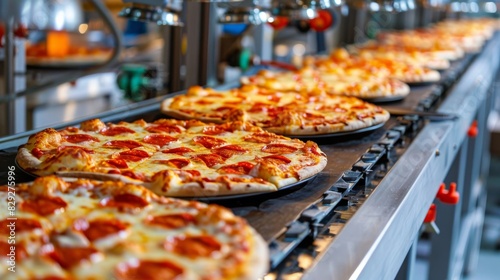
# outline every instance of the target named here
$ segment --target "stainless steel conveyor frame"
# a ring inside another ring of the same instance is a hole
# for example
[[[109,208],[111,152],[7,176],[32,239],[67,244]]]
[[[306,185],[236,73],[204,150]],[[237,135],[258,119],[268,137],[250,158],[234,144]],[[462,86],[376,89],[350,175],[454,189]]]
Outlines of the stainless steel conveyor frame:
[[[486,125],[487,115],[491,108],[489,98],[492,92],[491,87],[496,80],[500,62],[500,38],[498,34],[474,60],[462,76],[449,91],[447,97],[438,109],[439,112],[454,113],[461,117],[455,122],[428,123],[396,164],[384,178],[375,191],[349,221],[309,270],[305,272],[303,279],[322,279],[326,275],[331,275],[330,279],[393,279],[397,276],[402,279],[409,278],[415,259],[415,248],[423,220],[442,182],[457,182],[458,190],[462,192],[461,202],[455,206],[446,206],[438,204],[437,224],[441,229],[441,234],[432,237],[432,248],[429,279],[458,279],[463,271],[470,271],[473,267],[478,249],[484,211],[484,178],[488,168],[488,146],[489,136]],[[478,121],[479,135],[475,138],[467,138],[467,132],[474,119]],[[398,275],[399,268],[403,271]]]

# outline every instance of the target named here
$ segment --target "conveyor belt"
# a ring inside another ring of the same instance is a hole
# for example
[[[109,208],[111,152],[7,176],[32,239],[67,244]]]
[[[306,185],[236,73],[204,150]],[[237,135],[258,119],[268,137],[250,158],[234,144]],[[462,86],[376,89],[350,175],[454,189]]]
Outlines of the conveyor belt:
[[[241,200],[225,203],[237,214],[245,217],[254,228],[271,244],[282,236],[287,231],[293,230],[295,239],[289,238],[286,242],[293,245],[288,246],[289,252],[307,236],[315,235],[312,223],[317,221],[315,215],[322,219],[326,218],[320,215],[322,210],[327,209],[332,210],[340,201],[335,197],[330,204],[323,202],[319,204],[326,196],[325,192],[329,190],[334,194],[339,193],[341,197],[347,195],[350,191],[334,185],[345,176],[345,172],[353,169],[353,165],[374,145],[380,144],[388,151],[394,148],[401,154],[416,135],[411,134],[409,127],[417,124],[407,119],[402,122],[396,117],[393,117],[381,128],[367,134],[350,137],[323,139],[319,140],[320,147],[328,155],[328,163],[325,169],[301,188],[290,192],[275,194],[266,197],[253,200]],[[474,59],[474,55],[467,55],[464,59],[454,62],[450,69],[442,73],[442,80],[438,83],[430,85],[412,88],[410,95],[402,101],[392,102],[384,105],[402,107],[421,110],[432,110],[440,101],[446,91]],[[114,110],[94,117],[113,122],[122,121],[131,121],[142,118],[149,121],[163,117],[159,112],[159,104],[163,98],[158,98]],[[0,166],[14,165],[14,159],[17,146],[25,141],[32,131],[21,135],[11,136],[0,140]],[[396,147],[387,147],[384,141],[388,141],[391,130],[399,126],[406,128],[395,141],[399,141]],[[32,178],[18,171],[16,183],[32,180]],[[350,188],[360,182],[366,184],[365,177],[361,176],[348,184]],[[0,184],[6,184],[6,168],[0,171]],[[305,224],[307,229],[304,236],[300,234],[300,229]],[[279,261],[285,259],[286,255],[279,255]],[[310,219],[304,218],[305,211],[310,215]],[[64,126],[76,124],[82,120],[78,120]],[[327,205],[319,210],[317,205]],[[400,142],[404,136],[405,142]],[[361,175],[369,174],[363,171]]]

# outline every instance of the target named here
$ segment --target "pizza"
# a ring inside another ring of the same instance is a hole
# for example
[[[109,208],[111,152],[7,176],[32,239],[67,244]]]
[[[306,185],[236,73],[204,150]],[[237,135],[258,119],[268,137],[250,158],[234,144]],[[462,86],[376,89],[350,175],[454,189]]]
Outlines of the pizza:
[[[192,119],[221,123],[227,121],[244,121],[260,127],[269,132],[291,136],[298,136],[317,135],[352,131],[384,123],[390,118],[389,113],[378,106],[366,102],[354,97],[326,94],[320,91],[304,92],[279,91],[250,85],[226,91],[218,91],[209,88],[191,87],[186,94],[169,98],[163,101],[161,108],[163,113],[177,118]]]
[[[450,64],[449,60],[440,57],[436,54],[431,52],[423,52],[416,50],[405,49],[397,46],[387,45],[374,42],[349,46],[349,52],[356,54],[365,59],[379,58],[402,62],[406,64],[419,66],[437,70],[444,70],[449,68]]]
[[[369,76],[382,78],[396,79],[406,83],[435,82],[440,80],[440,73],[432,69],[400,60],[395,60],[389,57],[366,55],[353,55],[343,48],[335,49],[328,57],[311,57],[306,63],[313,66],[321,72],[326,72],[337,71],[340,69],[345,72],[364,77]]]
[[[449,48],[455,47],[455,46],[466,52],[478,52],[486,40],[481,35],[460,33],[450,33],[445,29],[430,28],[432,29],[423,29],[399,31],[385,31],[377,35],[377,39],[392,44],[401,44],[413,46],[423,45],[424,46],[432,46],[436,45]]]
[[[67,280],[114,279],[118,280],[141,279],[155,280],[184,279],[258,279],[268,271],[268,248],[263,239],[241,218],[236,216],[228,209],[219,206],[158,196],[141,186],[112,181],[99,181],[84,179],[67,180],[54,176],[38,177],[33,183],[19,184],[15,187],[0,186],[0,206],[7,210],[12,204],[9,193],[15,192],[15,214],[0,210],[0,257],[0,279],[42,279]],[[11,262],[11,255],[15,255],[15,267]]]
[[[54,174],[65,176],[126,181],[144,186],[159,195],[185,197],[199,197],[275,191],[281,188],[313,176],[324,168],[327,160],[325,155],[313,141],[305,142],[267,132],[260,128],[244,122],[233,122],[222,124],[208,124],[194,120],[189,121],[162,119],[150,123],[140,120],[131,123],[125,122],[104,124],[101,120],[93,119],[81,123],[80,127],[69,127],[58,131],[50,128],[39,132],[29,137],[27,143],[19,148],[16,160],[20,167],[27,171],[39,176]]]
[[[305,66],[296,71],[279,72],[267,70],[262,70],[252,76],[245,76],[241,78],[242,85],[255,85],[263,88],[280,91],[301,92],[315,92],[322,91],[328,94],[352,96],[364,99],[369,99],[385,97],[405,97],[410,93],[410,89],[408,85],[396,79],[374,75],[361,69],[344,69],[341,67],[324,68],[320,70],[310,65],[314,58],[306,58]]]
[[[452,61],[457,60],[463,57],[465,53],[463,49],[456,45],[451,45],[442,43],[438,41],[434,43],[419,44],[408,42],[404,42],[396,40],[384,40],[384,35],[380,33],[379,37],[380,41],[369,41],[363,44],[356,45],[356,47],[366,50],[375,50],[381,47],[386,51],[402,51],[406,53],[420,53],[441,59]]]

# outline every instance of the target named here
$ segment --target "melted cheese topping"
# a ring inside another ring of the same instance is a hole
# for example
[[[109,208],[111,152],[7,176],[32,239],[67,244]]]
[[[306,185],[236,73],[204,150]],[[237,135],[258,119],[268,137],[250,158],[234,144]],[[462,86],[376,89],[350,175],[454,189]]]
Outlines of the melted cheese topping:
[[[265,176],[266,172],[257,172],[258,176],[250,176],[250,170],[261,160],[274,153],[262,150],[267,143],[247,141],[254,133],[264,133],[262,129],[240,122],[235,122],[222,125],[209,125],[196,121],[159,120],[153,123],[138,121],[130,123],[109,124],[103,128],[94,121],[84,127],[98,127],[98,131],[84,131],[74,127],[65,129],[59,132],[61,140],[57,148],[45,150],[35,147],[30,151],[34,157],[38,157],[40,162],[39,166],[27,166],[32,172],[42,175],[65,171],[79,171],[126,176],[139,183],[144,182],[153,190],[161,195],[182,196],[198,195],[194,191],[199,190],[201,195],[208,195],[204,191],[205,187],[210,188],[210,195],[262,191],[272,191],[285,184],[273,176],[273,180]],[[296,171],[303,167],[308,158],[319,164],[319,158],[326,158],[322,153],[313,154],[302,150],[304,143],[298,140],[272,135],[269,142],[282,145],[286,152],[287,162],[274,162],[281,169],[290,171],[280,173],[279,178],[285,182],[295,182],[300,178]],[[207,102],[209,96],[217,96],[218,100],[233,102],[236,98],[214,91],[201,89],[186,95],[194,100],[175,99],[185,108],[200,108],[192,103]],[[296,102],[297,95],[257,96],[260,101],[270,104],[278,99],[282,102]],[[43,135],[32,137],[50,143]],[[241,93],[237,100],[250,98]],[[263,118],[262,112],[256,114],[257,118]],[[208,110],[218,110],[209,106]]]
[[[241,277],[241,275],[232,276],[226,273],[232,269],[240,271],[249,257],[253,240],[249,237],[250,229],[242,219],[235,216],[228,210],[218,206],[210,206],[201,203],[159,198],[147,190],[134,185],[127,185],[116,182],[100,182],[85,180],[79,180],[66,183],[69,187],[63,190],[53,188],[51,197],[58,197],[68,203],[64,210],[43,216],[24,210],[22,206],[15,213],[18,219],[33,219],[41,222],[43,228],[19,232],[16,236],[16,244],[24,244],[28,251],[23,259],[18,256],[15,274],[4,269],[0,274],[1,279],[12,279],[12,275],[26,279],[49,277],[56,277],[76,279],[110,279],[115,277],[117,269],[132,262],[149,261],[166,261],[182,268],[182,279],[201,279],[209,275],[216,279],[231,279]],[[49,180],[59,180],[55,177],[37,178],[33,185],[19,184],[16,194],[20,206],[24,201],[34,198],[41,200],[47,199],[37,194],[32,187],[39,188],[43,185],[50,189]],[[103,200],[116,199],[124,194],[132,195],[142,193],[141,197],[149,201],[145,207],[138,204],[134,206],[103,206]],[[59,248],[69,250],[81,248],[95,248],[95,253],[78,261],[77,257],[59,259],[53,252],[59,252],[65,256]],[[182,239],[203,240],[208,243],[194,246],[207,246],[209,255],[203,255],[205,251],[187,251],[175,249],[176,242],[189,242]],[[105,225],[107,221],[116,221],[121,227],[114,231],[107,227],[93,233],[95,240],[86,237],[88,227],[97,220]],[[7,192],[0,192],[0,206],[7,208]],[[4,260],[6,256],[0,256],[2,265],[7,264]],[[4,210],[0,215],[0,219],[5,219],[6,215]],[[36,236],[46,236],[35,241]]]

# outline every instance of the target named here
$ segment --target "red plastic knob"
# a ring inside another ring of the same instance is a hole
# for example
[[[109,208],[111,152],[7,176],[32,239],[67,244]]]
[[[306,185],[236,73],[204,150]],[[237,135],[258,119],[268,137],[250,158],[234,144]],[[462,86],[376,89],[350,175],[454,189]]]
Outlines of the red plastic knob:
[[[310,20],[309,24],[312,29],[319,32],[324,31],[329,28],[332,24],[333,22],[333,18],[331,13],[327,10],[319,10],[318,12],[318,16]]]
[[[436,195],[436,197],[440,200],[442,199],[440,198],[448,194],[448,190],[446,190],[446,186],[445,183],[441,183],[440,186],[440,187]]]
[[[477,137],[478,133],[477,120],[474,120],[468,130],[467,135],[472,138]]]
[[[449,189],[446,194],[441,195],[439,198],[440,201],[447,204],[451,204],[453,205],[458,203],[459,202],[460,196],[459,194],[456,190],[456,183],[452,182],[450,185]]]
[[[289,23],[289,19],[287,17],[281,16],[275,16],[267,23],[273,27],[273,29],[278,30],[285,28],[288,24]]]
[[[432,203],[427,213],[425,218],[424,219],[424,223],[429,223],[434,222],[436,218],[436,214],[437,210],[436,209],[436,205]]]

